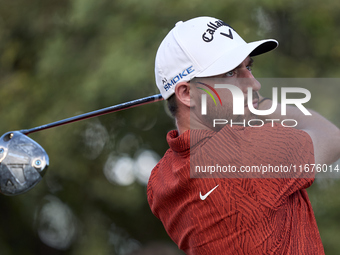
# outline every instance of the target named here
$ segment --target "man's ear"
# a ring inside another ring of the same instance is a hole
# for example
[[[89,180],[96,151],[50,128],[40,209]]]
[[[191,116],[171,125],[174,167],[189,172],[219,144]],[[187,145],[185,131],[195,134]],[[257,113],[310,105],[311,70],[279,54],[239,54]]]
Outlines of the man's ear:
[[[175,88],[175,92],[177,100],[183,104],[184,105],[190,108],[191,104],[190,106],[190,83],[186,82],[182,82],[178,84],[177,84]]]

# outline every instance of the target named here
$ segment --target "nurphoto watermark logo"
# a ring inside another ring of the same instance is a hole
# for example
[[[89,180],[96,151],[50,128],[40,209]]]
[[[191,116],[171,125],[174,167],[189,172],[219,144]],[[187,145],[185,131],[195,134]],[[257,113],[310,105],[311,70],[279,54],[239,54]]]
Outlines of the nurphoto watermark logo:
[[[231,92],[233,104],[232,107],[232,111],[233,115],[245,115],[245,106],[246,104],[250,112],[256,116],[267,116],[272,114],[278,109],[278,87],[272,87],[272,104],[270,109],[262,110],[256,109],[253,104],[254,97],[253,99],[254,92],[251,87],[247,87],[247,100],[245,100],[245,96],[243,91],[238,86],[229,84],[215,84],[214,87],[204,83],[198,82],[201,85],[205,86],[207,88],[196,87],[207,93],[201,95],[201,115],[207,115],[207,110],[208,106],[207,101],[207,94],[211,97],[217,107],[216,101],[212,93],[206,89],[210,89],[217,97],[222,107],[223,106],[221,98],[216,89],[226,89]],[[311,98],[311,93],[307,88],[293,87],[281,87],[281,116],[286,116],[287,112],[287,105],[292,105],[297,107],[305,116],[312,115],[303,104],[309,102]],[[213,127],[220,125],[225,125],[229,123],[231,125],[239,125],[241,124],[245,126],[256,127],[261,127],[267,122],[271,122],[273,127],[275,122],[280,121],[282,126],[287,127],[296,127],[298,124],[297,120],[293,119],[259,119],[252,119],[248,120],[244,119],[240,122],[239,119],[236,123],[233,119],[214,118],[212,123]],[[303,96],[302,98],[288,98],[288,94],[293,93]],[[287,122],[293,122],[293,125],[288,125]]]

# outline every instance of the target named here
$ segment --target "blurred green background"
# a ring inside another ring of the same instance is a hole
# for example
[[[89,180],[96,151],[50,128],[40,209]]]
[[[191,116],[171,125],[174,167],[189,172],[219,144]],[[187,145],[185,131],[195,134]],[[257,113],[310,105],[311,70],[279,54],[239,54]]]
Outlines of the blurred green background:
[[[280,41],[279,49],[258,58],[252,71],[256,77],[309,77],[340,77],[340,2],[332,0],[316,1],[287,0],[278,1],[266,0],[254,1],[218,0],[214,1],[196,0],[181,1],[131,0],[0,0],[0,133],[33,127],[119,103],[158,93],[154,80],[154,59],[159,43],[177,21],[205,15],[219,18],[230,24],[247,41],[269,38],[274,38]],[[26,194],[14,197],[0,196],[0,255],[49,255],[68,254],[72,255],[141,254],[182,254],[169,238],[157,218],[153,216],[148,206],[146,196],[146,183],[151,169],[168,148],[165,138],[167,132],[174,128],[173,120],[164,113],[164,103],[160,102],[40,132],[29,136],[45,148],[50,158],[50,167],[42,182]],[[339,181],[332,179],[320,179],[308,190],[312,202],[326,254],[340,254],[340,192]],[[320,102],[331,101],[338,104],[319,104],[320,110],[339,126],[339,112],[331,110],[339,108],[338,93],[333,93],[333,99],[325,98]]]

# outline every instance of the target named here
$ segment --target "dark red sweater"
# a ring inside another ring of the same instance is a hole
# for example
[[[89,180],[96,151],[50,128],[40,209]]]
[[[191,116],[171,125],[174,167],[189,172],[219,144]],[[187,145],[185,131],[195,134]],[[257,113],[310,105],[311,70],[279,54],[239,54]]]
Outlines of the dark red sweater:
[[[190,178],[190,160],[198,160],[200,163],[217,159],[227,165],[254,164],[278,163],[283,164],[314,164],[313,145],[307,133],[290,128],[276,126],[274,133],[272,127],[256,128],[231,127],[227,126],[218,132],[195,130],[187,131],[179,137],[177,131],[168,132],[167,138],[170,148],[158,164],[153,170],[149,180],[147,192],[149,205],[152,211],[162,222],[168,234],[180,249],[191,255],[232,254],[285,254],[298,255],[325,254],[312,208],[305,188],[309,187],[313,182],[315,178],[305,178],[300,174],[293,178]],[[204,200],[200,199],[214,188],[215,188]]]

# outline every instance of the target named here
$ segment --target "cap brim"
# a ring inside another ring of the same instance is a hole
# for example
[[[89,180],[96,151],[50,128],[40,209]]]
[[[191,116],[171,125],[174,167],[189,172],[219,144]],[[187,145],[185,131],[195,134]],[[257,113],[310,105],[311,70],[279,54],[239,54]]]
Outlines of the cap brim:
[[[249,56],[256,56],[265,53],[274,49],[278,46],[278,41],[271,39],[263,40],[249,43],[239,46],[223,55],[214,62],[207,68],[200,73],[195,76],[198,77],[207,77],[219,75],[230,71],[234,69],[238,66]]]

